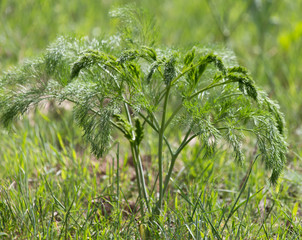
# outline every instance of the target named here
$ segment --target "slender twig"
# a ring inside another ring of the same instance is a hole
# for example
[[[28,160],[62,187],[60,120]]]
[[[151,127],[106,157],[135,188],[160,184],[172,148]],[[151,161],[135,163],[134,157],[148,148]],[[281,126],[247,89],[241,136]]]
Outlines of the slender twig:
[[[133,157],[135,157],[137,165],[137,170],[138,172],[137,179],[140,179],[139,183],[141,186],[141,190],[146,202],[148,209],[149,210],[148,198],[147,189],[145,183],[144,177],[144,173],[140,156],[139,157],[139,152],[138,147],[135,142],[135,133],[133,129],[132,131],[132,142],[130,143],[131,147],[133,150],[132,154],[134,154]],[[130,125],[132,125],[132,122],[130,112],[127,103],[124,103],[125,108],[127,117]]]
[[[148,118],[141,113],[140,112],[138,113],[149,125],[149,127],[150,125],[152,129],[156,131],[156,133],[159,133],[159,131],[158,127],[153,124]],[[168,140],[164,135],[163,137],[165,142],[168,148],[171,155],[171,157],[174,153],[170,144]],[[159,124],[156,121],[157,125]]]
[[[187,98],[189,100],[193,99],[195,97],[201,93],[212,88],[226,84],[228,84],[236,81],[232,80],[229,80],[227,81],[226,81],[214,84],[213,83],[204,88],[199,90]],[[176,108],[172,114],[169,118],[166,123],[165,128],[170,124],[173,119],[178,113],[181,110],[183,106],[183,100]]]
[[[161,125],[159,133],[158,150],[158,156],[159,174],[159,196],[158,211],[161,208],[163,199],[163,160],[162,156],[163,146],[163,139],[165,127],[166,109],[167,111],[168,100],[171,86],[170,83],[169,84],[167,87],[167,89],[164,102],[162,117]]]
[[[149,212],[151,211],[149,204],[148,195],[146,186],[143,172],[143,168],[141,158],[139,152],[139,147],[135,144],[134,143],[134,148],[137,160],[138,160],[138,167],[141,180],[142,188],[143,193],[147,208],[148,208]]]
[[[188,100],[190,100],[194,98],[196,96],[205,91],[215,87],[227,84],[234,82],[236,81],[234,80],[230,79],[232,80],[228,80],[223,82],[215,83],[213,85],[213,83],[202,89],[201,89],[190,96],[189,95]]]
[[[131,148],[131,152],[133,157],[133,161],[136,175],[136,179],[139,195],[139,197],[140,209],[143,216],[143,204],[142,199],[144,198],[142,198],[141,181],[140,175],[139,173],[137,161],[134,149],[135,148],[131,145],[133,144],[130,144]]]
[[[197,134],[192,135],[189,139],[189,134],[190,134],[192,129],[190,128],[187,133],[179,147],[173,156],[171,160],[170,166],[168,171],[168,175],[167,173],[164,184],[163,194],[164,196],[168,186],[168,184],[170,180],[175,163],[178,156],[185,146],[192,140],[197,136],[199,135]]]
[[[120,209],[120,173],[119,169],[120,165],[119,167],[120,162],[119,155],[119,142],[117,143],[116,158],[117,165],[116,176],[116,180],[117,188],[116,192],[117,198],[117,206],[118,216],[117,225],[118,223],[117,231],[121,230],[120,229],[121,212]]]

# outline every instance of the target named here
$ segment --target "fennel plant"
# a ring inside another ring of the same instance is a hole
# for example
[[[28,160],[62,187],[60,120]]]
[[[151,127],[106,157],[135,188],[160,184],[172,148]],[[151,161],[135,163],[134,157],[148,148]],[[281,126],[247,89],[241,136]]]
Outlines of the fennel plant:
[[[212,50],[195,47],[186,53],[180,50],[154,48],[142,45],[133,45],[127,49],[120,49],[117,37],[102,41],[59,37],[46,51],[42,56],[27,62],[2,75],[0,85],[0,122],[7,127],[21,115],[51,99],[59,103],[67,101],[72,103],[75,120],[83,130],[85,139],[90,143],[92,152],[99,158],[108,152],[113,131],[120,131],[127,141],[134,160],[138,193],[141,200],[141,209],[152,213],[150,187],[146,186],[141,152],[142,144],[148,136],[143,135],[147,126],[153,129],[158,139],[157,146],[158,180],[159,190],[155,205],[156,211],[160,210],[169,186],[175,164],[184,148],[195,138],[199,139],[201,147],[205,148],[207,154],[212,154],[218,146],[225,143],[232,147],[235,159],[239,164],[243,162],[245,154],[242,149],[245,137],[255,137],[259,153],[267,169],[271,171],[270,182],[275,184],[285,164],[287,147],[284,137],[284,120],[277,103],[269,99],[267,95],[256,87],[247,70],[237,64],[233,55],[213,52]],[[183,132],[183,137],[176,148],[173,134],[176,128]],[[164,151],[168,153],[169,159],[165,159]],[[168,163],[168,168],[164,169],[164,161]]]

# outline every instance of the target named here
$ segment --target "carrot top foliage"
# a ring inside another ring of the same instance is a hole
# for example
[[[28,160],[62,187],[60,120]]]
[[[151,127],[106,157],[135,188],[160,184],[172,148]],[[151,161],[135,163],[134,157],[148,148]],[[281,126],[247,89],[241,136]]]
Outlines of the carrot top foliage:
[[[157,210],[161,207],[177,158],[185,146],[195,138],[199,138],[201,144],[209,154],[214,153],[217,146],[226,143],[232,147],[236,162],[243,163],[245,154],[241,148],[246,136],[253,136],[257,141],[258,150],[267,169],[271,171],[270,181],[275,184],[282,171],[286,159],[287,145],[284,138],[284,120],[278,105],[256,86],[246,69],[237,64],[235,58],[230,51],[218,52],[209,49],[194,47],[186,53],[182,49],[157,48],[136,44],[121,47],[120,38],[116,36],[102,41],[59,37],[46,51],[42,56],[27,62],[2,75],[0,83],[0,119],[3,125],[8,127],[10,123],[31,108],[36,107],[48,100],[54,100],[60,103],[67,101],[73,103],[74,118],[84,131],[84,137],[91,145],[92,152],[98,157],[102,156],[109,148],[113,131],[120,131],[129,142],[131,151],[134,158],[139,194],[148,210],[151,211],[150,200],[150,190],[145,186],[143,165],[140,155],[141,144],[145,139],[144,129],[149,126],[158,135],[158,152],[159,198],[157,202]],[[170,142],[174,140],[170,132],[177,127],[183,132],[183,139],[175,149]],[[163,153],[166,149],[170,155],[168,171],[163,170]]]

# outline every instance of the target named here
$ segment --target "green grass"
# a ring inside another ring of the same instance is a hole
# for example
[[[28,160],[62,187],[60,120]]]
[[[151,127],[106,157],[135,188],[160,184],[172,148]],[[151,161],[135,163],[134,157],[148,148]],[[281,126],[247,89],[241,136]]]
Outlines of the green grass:
[[[300,239],[302,235],[302,171],[302,133],[301,53],[301,23],[299,19],[302,5],[300,1],[272,1],[272,5],[267,1],[235,1],[210,0],[203,2],[193,0],[189,3],[184,1],[142,1],[137,4],[156,16],[159,27],[159,43],[190,48],[196,42],[210,45],[225,44],[236,52],[240,62],[250,70],[256,82],[269,91],[272,98],[277,98],[287,121],[289,149],[287,165],[276,187],[270,187],[268,181],[269,175],[260,161],[256,161],[245,188],[241,189],[251,161],[255,158],[252,147],[246,149],[248,156],[244,165],[240,167],[234,163],[233,156],[221,149],[211,158],[205,158],[198,144],[185,148],[173,177],[173,181],[167,195],[167,203],[163,208],[163,214],[157,219],[149,219],[140,215],[136,185],[133,179],[134,171],[125,143],[120,142],[120,171],[117,179],[116,144],[105,159],[97,159],[90,154],[89,148],[81,139],[81,130],[77,128],[69,112],[58,108],[47,113],[35,112],[14,125],[12,131],[0,130],[1,143],[0,154],[0,239],[140,239],[202,239]],[[63,1],[56,3],[50,1],[39,1],[0,1],[0,69],[5,70],[28,57],[35,56],[59,35],[86,35],[98,37],[113,33],[116,26],[114,22],[108,23],[108,12],[115,4],[123,4],[125,1],[87,1],[85,7],[81,1]],[[156,161],[146,161],[150,158],[154,160],[157,153],[152,137],[149,142],[150,155],[145,156],[147,168],[146,181],[151,183],[156,177]],[[257,7],[256,2],[264,4]]]
[[[50,122],[38,115],[35,119],[36,123],[32,128],[32,120],[25,119],[16,126],[16,134],[3,134],[2,142],[5,147],[1,149],[1,168],[0,223],[0,233],[8,239],[28,239],[36,237],[43,239],[116,239],[138,239],[144,235],[160,239],[180,239],[189,238],[193,239],[214,238],[251,239],[255,238],[264,239],[299,239],[302,233],[300,213],[301,177],[288,166],[277,188],[268,187],[268,174],[260,170],[264,168],[262,162],[256,162],[245,188],[238,200],[248,167],[248,162],[254,157],[251,153],[246,165],[239,169],[230,156],[220,149],[213,158],[203,158],[203,152],[198,144],[185,149],[185,153],[181,156],[183,163],[178,165],[167,198],[167,203],[163,208],[163,213],[160,218],[146,220],[138,211],[136,184],[132,178],[134,170],[130,162],[124,163],[127,156],[120,154],[120,179],[117,179],[116,158],[114,151],[104,160],[93,158],[79,140],[79,129],[63,123],[64,119],[73,121],[67,116],[60,120]],[[152,167],[148,172],[148,181],[154,180],[155,176]],[[66,137],[64,144],[60,139],[60,131]],[[119,196],[117,189],[117,180],[120,185]],[[37,129],[45,129],[44,134]],[[114,165],[110,159],[115,159]],[[107,165],[102,164],[107,160]]]

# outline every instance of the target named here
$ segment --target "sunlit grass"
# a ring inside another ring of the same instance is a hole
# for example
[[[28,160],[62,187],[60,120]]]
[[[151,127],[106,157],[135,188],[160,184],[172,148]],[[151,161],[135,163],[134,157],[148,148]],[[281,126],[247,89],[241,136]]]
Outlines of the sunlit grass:
[[[70,127],[62,123],[62,119],[50,124],[46,119],[41,117],[35,117],[36,123],[33,128],[27,118],[17,125],[18,134],[2,133],[2,142],[6,147],[1,149],[1,189],[0,200],[1,204],[0,233],[8,239],[15,237],[19,239],[38,237],[52,239],[67,238],[89,239],[114,239],[118,236],[123,239],[137,239],[144,236],[161,239],[179,239],[190,238],[195,239],[227,237],[242,239],[284,238],[297,239],[301,236],[300,198],[301,190],[298,174],[293,174],[290,168],[294,168],[298,162],[293,162],[284,174],[276,188],[269,187],[267,180],[268,175],[262,170],[265,166],[260,162],[256,162],[244,190],[236,203],[249,166],[249,159],[241,169],[234,163],[232,157],[219,149],[213,158],[203,158],[202,152],[197,144],[187,148],[182,156],[183,163],[178,165],[160,218],[147,220],[140,215],[134,179],[129,176],[135,172],[129,161],[123,166],[125,154],[121,154],[119,159],[121,163],[119,183],[120,187],[119,196],[117,196],[117,185],[116,156],[114,152],[105,159],[95,159],[84,146],[76,148],[76,144],[82,144],[75,135],[63,144],[58,137]],[[48,127],[48,135],[44,135],[38,131],[46,123]],[[52,130],[57,137],[51,138]],[[155,178],[150,169],[151,178]]]
[[[146,223],[138,211],[137,192],[133,179],[134,170],[131,164],[130,154],[125,151],[125,143],[120,142],[120,178],[117,178],[116,160],[116,144],[106,159],[97,159],[90,154],[88,146],[80,140],[82,133],[68,112],[60,113],[36,113],[30,117],[18,122],[10,132],[0,129],[0,239],[119,239],[140,239],[201,239],[300,239],[302,235],[302,192],[301,179],[302,159],[301,108],[302,104],[301,83],[301,35],[300,24],[301,1],[266,1],[273,4],[270,9],[260,4],[258,8],[255,4],[263,1],[224,1],[220,0],[204,1],[193,0],[189,3],[182,1],[140,1],[139,5],[148,7],[159,23],[160,43],[190,47],[196,43],[212,45],[222,43],[235,51],[241,63],[249,68],[256,82],[268,91],[272,97],[278,99],[287,121],[290,149],[287,166],[276,188],[270,187],[267,181],[269,175],[260,161],[255,163],[245,188],[235,205],[252,159],[254,149],[246,149],[250,153],[242,169],[234,163],[233,157],[220,150],[211,158],[204,158],[198,143],[187,148],[181,157],[182,163],[177,166],[168,194],[168,203],[163,208],[163,217]],[[65,1],[57,2],[49,1],[0,1],[0,69],[5,70],[28,57],[35,56],[59,35],[86,35],[99,38],[114,31],[115,25],[108,22],[108,12],[114,4],[122,4],[126,1],[89,1],[84,5],[79,1]],[[152,163],[148,166],[147,181],[155,181],[156,166]],[[148,141],[152,159],[157,152],[151,137]],[[264,29],[259,19],[268,23]],[[117,180],[120,187],[119,195],[117,189]]]

